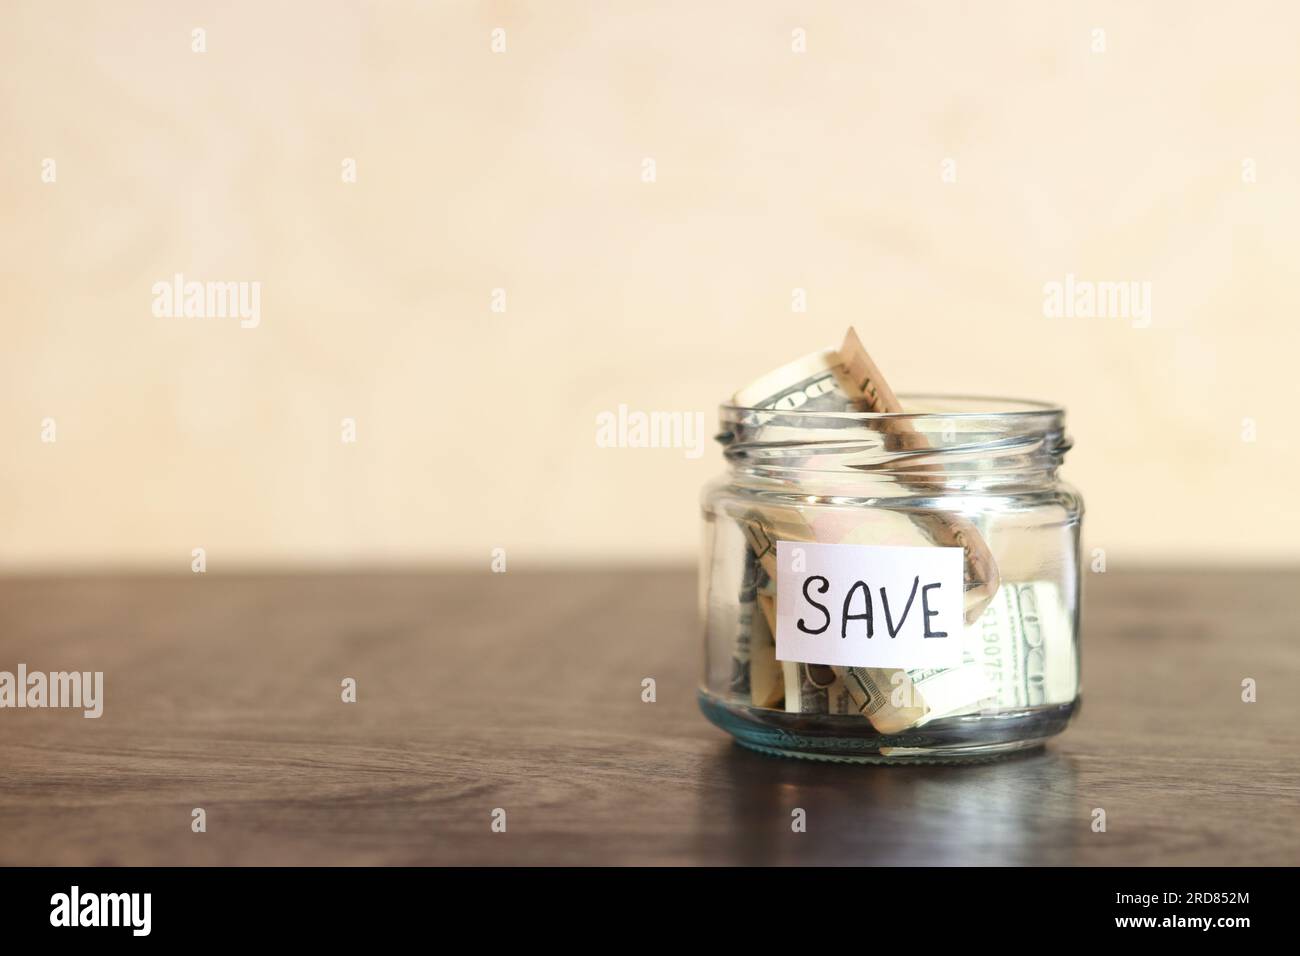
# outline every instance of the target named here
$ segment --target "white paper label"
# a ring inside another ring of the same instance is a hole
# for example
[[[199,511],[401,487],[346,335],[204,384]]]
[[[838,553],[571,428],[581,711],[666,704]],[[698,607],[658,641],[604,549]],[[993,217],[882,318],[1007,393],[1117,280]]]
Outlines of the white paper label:
[[[777,541],[777,612],[776,655],[779,660],[844,666],[909,669],[960,666],[963,628],[963,552],[961,548],[884,546]]]

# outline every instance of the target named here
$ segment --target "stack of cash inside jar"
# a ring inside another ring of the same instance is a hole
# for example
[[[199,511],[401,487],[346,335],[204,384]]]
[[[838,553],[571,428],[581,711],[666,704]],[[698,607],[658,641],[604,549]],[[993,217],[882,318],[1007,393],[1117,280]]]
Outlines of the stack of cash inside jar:
[[[776,540],[866,544],[879,543],[868,517],[814,527],[797,509],[756,507],[736,517],[746,542],[743,579],[733,647],[731,694],[745,704],[795,713],[864,716],[881,734],[893,734],[940,718],[976,713],[1016,710],[1070,699],[1074,669],[1048,671],[1047,661],[1072,653],[1070,627],[1056,583],[1045,581],[1002,585],[994,557],[975,523],[956,513],[930,510],[915,512],[909,517],[924,540],[934,545],[964,549],[964,636],[962,666],[913,670],[837,666],[777,661],[775,640]],[[814,353],[775,370],[734,395],[733,406],[772,411],[901,412],[905,410],[851,328],[840,349]],[[907,418],[878,420],[877,428],[900,451],[921,451],[930,445]],[[906,479],[907,487],[918,494],[935,490],[942,479],[920,475]]]

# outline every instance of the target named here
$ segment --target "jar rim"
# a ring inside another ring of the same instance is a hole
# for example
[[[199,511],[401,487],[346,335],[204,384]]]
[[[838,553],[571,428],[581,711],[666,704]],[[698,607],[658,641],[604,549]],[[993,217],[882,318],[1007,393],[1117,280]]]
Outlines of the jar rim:
[[[1065,406],[1036,400],[990,396],[981,396],[935,393],[901,393],[898,397],[905,407],[912,404],[924,405],[930,403],[968,407],[942,408],[920,410],[910,409],[899,412],[871,412],[850,410],[792,409],[736,405],[728,402],[720,404],[719,411],[724,417],[729,414],[772,414],[790,416],[792,420],[807,419],[832,419],[863,422],[889,420],[928,421],[957,418],[972,419],[1014,420],[1042,416],[1065,416]]]

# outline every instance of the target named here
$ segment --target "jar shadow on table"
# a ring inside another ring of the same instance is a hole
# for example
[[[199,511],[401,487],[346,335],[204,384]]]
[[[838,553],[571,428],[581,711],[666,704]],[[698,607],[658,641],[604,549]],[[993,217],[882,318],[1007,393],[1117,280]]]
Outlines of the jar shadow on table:
[[[751,865],[937,865],[1066,864],[1076,862],[1079,844],[1091,834],[1089,811],[1076,795],[1077,770],[1073,758],[1048,746],[985,764],[894,766],[819,763],[764,755],[736,745],[722,746],[704,766],[698,821],[699,857],[711,862]]]

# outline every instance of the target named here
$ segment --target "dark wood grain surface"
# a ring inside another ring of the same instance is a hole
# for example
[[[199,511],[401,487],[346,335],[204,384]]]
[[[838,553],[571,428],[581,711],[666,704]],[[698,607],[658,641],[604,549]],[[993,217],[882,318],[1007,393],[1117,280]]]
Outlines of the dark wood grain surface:
[[[1298,864],[1300,860],[1300,577],[1295,571],[1107,573],[1085,581],[1083,712],[1047,749],[986,766],[847,767],[767,757],[742,750],[700,716],[694,699],[701,656],[692,573],[661,570],[264,576],[13,578],[0,580],[0,670],[103,670],[106,708],[98,721],[70,711],[0,709],[0,864],[898,864]],[[359,701],[342,703],[340,682],[355,677]],[[1258,681],[1258,703],[1241,702],[1241,681]],[[207,810],[207,833],[190,832],[194,807]],[[791,810],[806,810],[807,833],[791,832]],[[645,676],[657,680],[657,702],[640,700]],[[493,809],[506,810],[507,832],[491,832]],[[1093,809],[1106,810],[1107,833],[1091,830]]]

